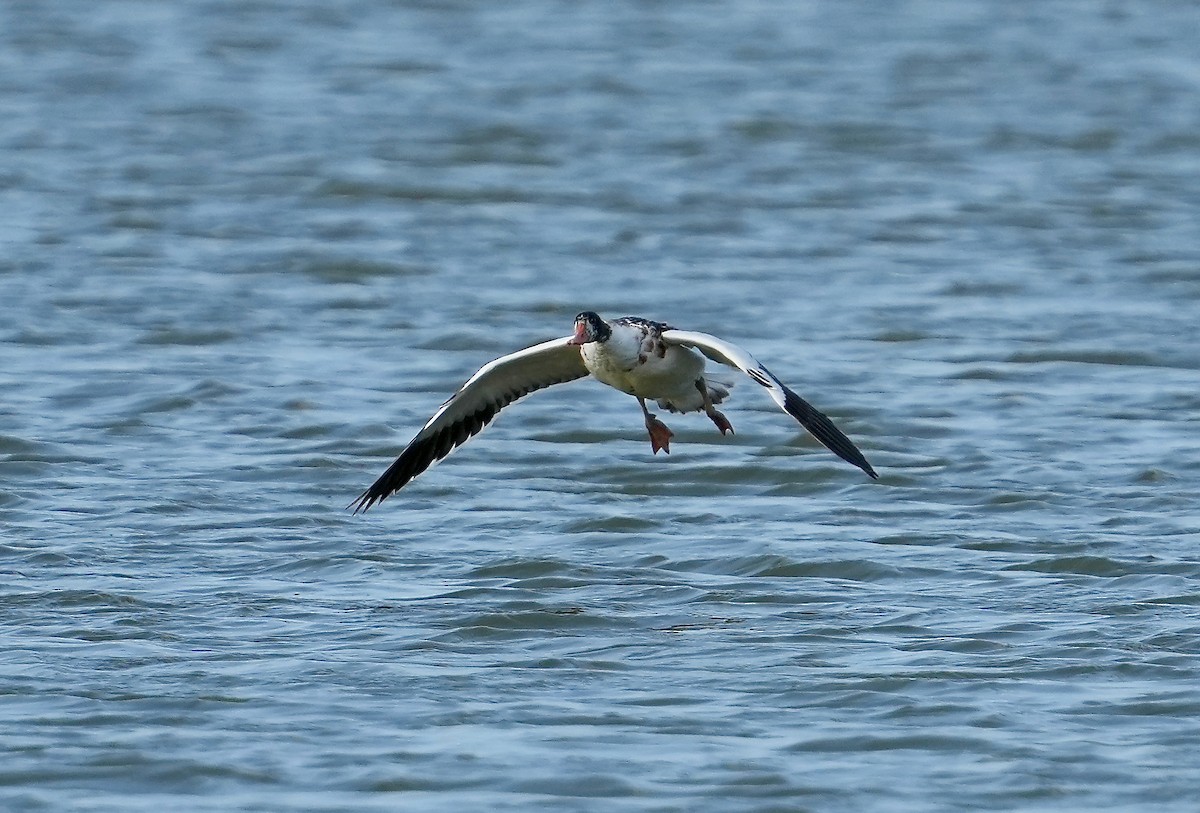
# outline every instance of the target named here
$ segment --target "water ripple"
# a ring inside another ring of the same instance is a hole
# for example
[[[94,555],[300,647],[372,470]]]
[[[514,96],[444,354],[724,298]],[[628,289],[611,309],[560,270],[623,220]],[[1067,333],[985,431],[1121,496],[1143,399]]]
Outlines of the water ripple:
[[[0,809],[105,811],[350,810],[1194,810],[1199,791],[1196,685],[1200,682],[1197,339],[1195,25],[1189,4],[886,5],[865,16],[849,5],[577,3],[248,3],[90,4],[69,0],[0,11],[0,101],[4,106],[0,280],[0,696],[6,705]],[[674,451],[652,456],[634,400],[586,381],[522,399],[472,443],[367,514],[344,511],[454,389],[495,355],[564,333],[582,308],[660,318],[741,343],[859,442],[883,476],[875,483],[827,453],[746,380],[724,407],[738,434],[721,438],[701,415],[674,416]]]

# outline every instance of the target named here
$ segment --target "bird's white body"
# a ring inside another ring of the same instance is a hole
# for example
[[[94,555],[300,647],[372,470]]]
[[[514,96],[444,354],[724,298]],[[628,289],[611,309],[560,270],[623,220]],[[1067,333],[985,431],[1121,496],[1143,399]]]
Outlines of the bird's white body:
[[[698,352],[682,346],[665,344],[658,335],[644,334],[635,328],[617,325],[606,342],[591,342],[580,346],[582,360],[589,373],[599,381],[631,396],[658,401],[660,407],[680,413],[703,409],[703,397],[694,382],[704,377],[705,360]],[[713,392],[713,403],[719,403],[728,392],[717,382],[708,382],[717,392]]]

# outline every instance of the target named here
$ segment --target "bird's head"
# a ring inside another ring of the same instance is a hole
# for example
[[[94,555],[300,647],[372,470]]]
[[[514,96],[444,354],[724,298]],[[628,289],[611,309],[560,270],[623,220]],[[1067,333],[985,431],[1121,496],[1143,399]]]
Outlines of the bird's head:
[[[574,335],[567,344],[576,345],[581,345],[593,342],[605,343],[611,335],[611,330],[608,325],[597,313],[590,311],[583,311],[576,316],[574,325],[575,331]]]

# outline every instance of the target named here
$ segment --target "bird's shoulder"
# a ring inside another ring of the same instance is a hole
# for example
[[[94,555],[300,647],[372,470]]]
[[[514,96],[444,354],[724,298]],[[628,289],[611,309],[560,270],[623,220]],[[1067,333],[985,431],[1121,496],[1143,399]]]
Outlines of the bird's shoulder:
[[[663,331],[675,329],[674,327],[666,323],[635,316],[625,316],[613,320],[612,324],[634,329],[639,331],[646,335],[659,336]]]

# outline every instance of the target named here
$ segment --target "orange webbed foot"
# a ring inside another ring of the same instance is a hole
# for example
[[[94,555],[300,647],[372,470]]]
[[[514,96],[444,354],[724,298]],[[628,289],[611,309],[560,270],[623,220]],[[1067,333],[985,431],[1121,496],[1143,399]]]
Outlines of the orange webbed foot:
[[[707,413],[709,417],[720,431],[722,435],[734,433],[733,427],[727,418],[719,411],[714,409]]]
[[[656,454],[660,449],[668,454],[670,453],[669,446],[669,441],[673,436],[673,432],[664,424],[652,416],[647,420],[646,424],[649,435],[653,453]]]

